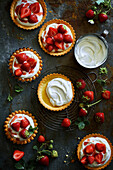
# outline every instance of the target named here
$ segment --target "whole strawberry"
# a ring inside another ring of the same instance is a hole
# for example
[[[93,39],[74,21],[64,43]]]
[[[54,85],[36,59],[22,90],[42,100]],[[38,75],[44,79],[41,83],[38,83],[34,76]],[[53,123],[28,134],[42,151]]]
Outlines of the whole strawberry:
[[[84,102],[88,102],[89,101],[90,102],[94,100],[94,92],[92,91],[85,91],[82,98]]]
[[[90,9],[90,11],[89,9],[86,13],[86,17],[89,19],[90,19],[94,18],[95,14],[95,12],[94,11]]]
[[[102,91],[102,97],[107,100],[111,98],[110,97],[111,92],[109,90],[106,90]]]
[[[79,116],[86,116],[87,114],[87,110],[85,108],[81,108],[79,112]]]
[[[45,166],[49,166],[49,160],[48,156],[42,156],[42,157],[39,161],[40,164]]]
[[[85,88],[86,84],[84,80],[82,79],[80,79],[76,81],[76,87],[81,90]]]
[[[105,13],[100,13],[98,16],[99,20],[101,23],[106,21],[108,18],[107,14]]]
[[[69,127],[71,124],[71,123],[70,119],[66,118],[62,121],[62,122],[61,126],[65,127]]]
[[[46,141],[45,140],[44,136],[40,135],[38,138],[38,142],[42,143]]]
[[[24,129],[20,131],[19,135],[23,138],[25,139],[29,137],[30,134],[28,130],[26,129]]]
[[[95,114],[95,121],[98,123],[103,123],[104,121],[104,113],[99,112]]]

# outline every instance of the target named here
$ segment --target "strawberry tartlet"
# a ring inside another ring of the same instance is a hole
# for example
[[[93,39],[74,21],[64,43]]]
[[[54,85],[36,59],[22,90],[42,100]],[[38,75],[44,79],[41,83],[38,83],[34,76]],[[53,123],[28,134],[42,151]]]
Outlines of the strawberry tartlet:
[[[39,42],[43,50],[51,55],[63,55],[70,51],[73,46],[75,42],[75,34],[73,29],[70,24],[62,20],[54,19],[56,20],[52,20],[44,24],[44,25],[41,29],[39,35]]]
[[[32,29],[36,28],[41,25],[44,20],[46,16],[46,6],[44,2],[45,1],[38,0],[40,1],[36,0],[14,0],[11,6],[11,16],[12,18],[15,23],[15,24],[24,29]]]
[[[20,111],[16,111],[11,114],[7,119],[6,117],[5,126],[4,124],[6,134],[8,138],[12,141],[14,142],[12,143],[22,144],[26,144],[26,143],[31,141],[32,140],[33,140],[36,135],[37,131],[37,125],[36,120],[32,114],[27,111],[25,113],[24,109],[23,111],[19,110]]]
[[[78,157],[81,162],[86,168],[91,169],[102,169],[106,167],[110,162],[112,158],[113,155],[112,146],[109,140],[105,137],[99,134],[93,134],[91,137],[91,134],[88,138],[88,136],[82,140],[78,146],[78,152],[77,150]]]
[[[10,59],[9,64],[9,68],[11,73],[19,80],[23,82],[26,81],[31,81],[35,79],[41,72],[42,68],[42,62],[41,58],[37,52],[32,49],[26,48],[28,49],[25,48],[21,49],[20,49],[13,53],[13,54]]]

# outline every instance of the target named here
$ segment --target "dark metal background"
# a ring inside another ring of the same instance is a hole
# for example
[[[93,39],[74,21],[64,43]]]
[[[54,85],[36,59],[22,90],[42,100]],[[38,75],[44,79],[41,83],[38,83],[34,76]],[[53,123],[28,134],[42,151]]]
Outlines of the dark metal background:
[[[41,106],[38,101],[36,92],[37,90],[38,84],[46,71],[52,68],[56,69],[56,66],[60,65],[64,65],[72,67],[76,70],[81,70],[86,73],[93,71],[98,73],[98,68],[89,70],[81,67],[75,60],[74,55],[73,49],[67,54],[63,56],[59,57],[53,57],[46,54],[40,47],[37,38],[40,28],[34,30],[28,31],[18,28],[12,21],[9,13],[10,7],[12,0],[0,0],[0,104],[1,102],[0,109],[0,169],[14,170],[14,162],[12,158],[12,155],[15,149],[19,149],[25,151],[25,160],[28,161],[32,157],[34,152],[32,149],[33,145],[37,143],[37,137],[29,144],[21,146],[14,144],[7,139],[4,133],[3,125],[6,118],[11,112],[16,110],[23,109],[27,110],[37,117],[41,114]],[[107,39],[109,46],[109,54],[108,58],[106,62],[103,66],[107,67],[109,72],[108,79],[107,88],[111,90],[111,99],[108,101],[103,100],[101,103],[96,106],[94,112],[91,112],[89,116],[90,124],[88,127],[81,131],[74,127],[74,131],[66,131],[65,129],[61,128],[57,131],[52,130],[44,126],[41,122],[45,123],[39,120],[39,134],[45,135],[46,139],[54,139],[55,148],[59,153],[58,159],[50,160],[50,165],[48,168],[37,165],[37,169],[42,170],[67,170],[84,169],[80,162],[76,159],[75,163],[67,165],[66,166],[63,162],[68,151],[70,156],[76,148],[79,141],[77,137],[81,138],[90,133],[96,132],[104,135],[109,138],[113,144],[113,94],[112,96],[113,84],[112,80],[113,78],[113,13],[112,11],[109,15],[109,20],[102,24],[97,21],[95,25],[90,25],[87,21],[85,17],[85,13],[92,3],[92,0],[45,0],[48,11],[47,17],[45,21],[46,22],[54,18],[58,18],[63,19],[70,23],[73,27],[77,35],[77,39],[82,35],[88,33],[92,33],[96,32],[101,34],[104,29],[108,29],[109,33]],[[43,64],[43,68],[42,73],[39,78],[34,81],[30,83],[20,83],[15,80],[9,73],[8,68],[8,60],[10,56],[15,50],[24,47],[30,47],[34,49],[42,56]],[[99,125],[93,121],[93,115],[97,112],[105,112],[105,123]],[[19,94],[14,92],[14,87],[17,83],[23,87],[24,91]],[[100,97],[101,87],[95,83],[97,94],[97,99],[101,98]],[[9,93],[13,96],[12,102],[7,102],[7,97]],[[113,162],[105,169],[112,170],[113,168]],[[44,120],[47,127],[47,121]],[[63,112],[64,116],[67,113]],[[74,158],[77,158],[76,153]],[[61,70],[63,73],[63,66]],[[68,78],[73,78],[73,76]]]

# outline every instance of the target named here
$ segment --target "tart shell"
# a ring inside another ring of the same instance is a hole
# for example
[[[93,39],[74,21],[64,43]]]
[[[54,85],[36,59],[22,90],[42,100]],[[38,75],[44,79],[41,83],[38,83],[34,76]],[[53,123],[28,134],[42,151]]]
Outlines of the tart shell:
[[[39,43],[42,49],[47,53],[54,56],[59,56],[63,55],[67,53],[71,50],[75,43],[76,38],[74,29],[73,28],[69,23],[63,20],[58,19],[55,19],[51,20],[44,24],[40,30],[38,37]],[[71,45],[68,49],[65,50],[60,52],[57,52],[53,53],[55,52],[50,52],[47,50],[46,49],[43,45],[41,36],[43,32],[46,28],[48,25],[53,24],[51,23],[64,24],[70,29],[73,36],[73,41]]]
[[[15,18],[14,16],[15,10],[14,11],[15,7],[15,6],[18,0],[13,0],[12,4],[11,5],[10,11],[10,15],[14,23],[19,27],[26,30],[31,30],[37,28],[43,23],[45,19],[47,14],[47,10],[46,5],[44,1],[45,0],[37,0],[37,3],[38,1],[41,5],[43,9],[43,11],[44,11],[42,20],[37,24],[32,26],[26,26],[22,25],[19,23],[18,22]]]
[[[107,160],[109,161],[105,163],[107,164],[105,164],[100,167],[90,167],[86,165],[85,166],[84,164],[85,168],[92,170],[98,170],[103,169],[109,165],[112,159],[113,155],[113,147],[111,143],[108,139],[109,138],[107,138],[104,136],[100,134],[95,134],[97,133],[93,134],[95,133],[91,134],[90,134],[86,136],[82,139],[78,145],[77,150],[77,155],[80,162],[80,152],[82,144],[87,138],[94,137],[99,137],[103,138],[107,141],[110,146],[111,150],[111,156],[109,160]]]
[[[4,128],[5,134],[6,134],[8,139],[10,139],[10,141],[14,142],[12,143],[22,144],[20,145],[26,144],[32,142],[30,141],[35,139],[34,138],[38,132],[37,130],[34,130],[34,133],[28,138],[22,141],[18,141],[10,135],[9,131],[8,130],[8,125],[11,118],[17,114],[23,114],[27,115],[33,119],[34,124],[35,128],[36,126],[38,130],[37,124],[38,126],[37,121],[33,115],[32,117],[32,114],[27,111],[23,110],[22,111],[20,110],[18,111],[12,112],[9,116],[8,118],[7,116],[4,127],[5,129]]]
[[[72,83],[71,82],[73,94],[72,100],[68,103],[64,105],[60,106],[53,106],[50,102],[48,97],[46,93],[46,89],[48,82],[55,78],[61,78],[65,80],[70,81],[67,77],[61,74],[55,73],[48,75],[43,78],[40,83],[38,87],[37,92],[38,98],[40,102],[43,106],[49,110],[54,111],[59,111],[63,110],[69,106],[72,102],[74,98],[74,87]]]
[[[28,81],[32,82],[31,81],[36,79],[39,75],[41,73],[42,67],[43,66],[41,58],[37,52],[32,49],[28,48],[20,48],[20,49],[15,51],[10,58],[9,63],[9,67],[10,73],[14,76],[15,76],[15,78],[19,80],[19,81],[26,82],[30,82]],[[14,74],[13,73],[12,67],[14,58],[15,58],[15,55],[23,51],[31,51],[32,52],[37,56],[39,60],[39,64],[40,64],[38,72],[32,77],[30,78],[24,78],[24,79],[20,77],[16,77]]]

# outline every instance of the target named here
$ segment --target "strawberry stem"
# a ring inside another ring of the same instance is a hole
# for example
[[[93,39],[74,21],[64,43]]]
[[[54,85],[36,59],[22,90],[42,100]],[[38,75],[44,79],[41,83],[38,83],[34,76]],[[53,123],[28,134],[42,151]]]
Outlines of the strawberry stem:
[[[99,103],[99,101],[100,103],[102,99],[99,100],[94,103],[87,105],[88,108]]]

